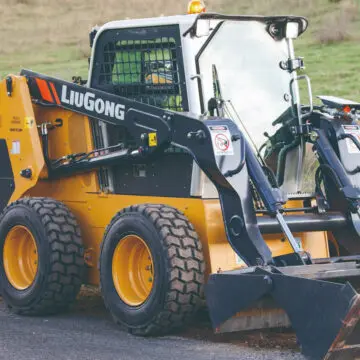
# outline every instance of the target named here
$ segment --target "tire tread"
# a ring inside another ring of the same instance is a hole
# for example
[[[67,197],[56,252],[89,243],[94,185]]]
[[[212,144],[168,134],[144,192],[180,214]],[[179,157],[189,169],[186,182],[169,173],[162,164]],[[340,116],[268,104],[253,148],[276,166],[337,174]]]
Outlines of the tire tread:
[[[61,311],[68,307],[75,300],[83,281],[83,276],[84,262],[82,241],[79,227],[74,216],[64,204],[51,198],[35,197],[28,198],[22,198],[12,203],[4,210],[3,214],[16,206],[22,205],[35,210],[41,221],[45,229],[50,247],[50,255],[48,272],[45,276],[45,286],[44,290],[39,298],[27,307],[18,308],[7,305],[14,313],[25,315],[40,315],[56,313]]]

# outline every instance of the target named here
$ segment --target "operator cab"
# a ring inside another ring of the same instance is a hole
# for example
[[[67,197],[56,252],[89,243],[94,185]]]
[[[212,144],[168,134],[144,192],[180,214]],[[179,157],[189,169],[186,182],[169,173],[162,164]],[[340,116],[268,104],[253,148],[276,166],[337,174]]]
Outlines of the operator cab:
[[[92,38],[93,47],[87,86],[173,111],[194,113],[200,117],[212,115],[231,118],[248,138],[259,156],[266,157],[269,166],[276,172],[284,192],[300,192],[304,149],[303,143],[295,143],[291,134],[286,134],[286,155],[282,154],[283,162],[278,162],[279,152],[272,153],[268,146],[270,136],[274,135],[281,123],[291,121],[300,126],[298,80],[296,69],[302,66],[302,61],[295,58],[292,41],[306,30],[307,22],[304,18],[288,16],[269,17],[251,16],[233,16],[205,13],[200,5],[195,14],[157,18],[116,21],[106,24],[94,32]],[[193,196],[207,198],[217,198],[216,190],[201,172],[190,156],[178,149],[168,149],[165,157],[145,164],[136,164],[127,169],[110,168],[102,176],[102,187],[116,193],[140,194],[145,185],[155,196]],[[122,142],[131,147],[131,139],[125,130],[119,130],[105,124],[99,125],[94,122],[93,130],[96,147],[107,147]],[[133,185],[124,188],[124,183]]]

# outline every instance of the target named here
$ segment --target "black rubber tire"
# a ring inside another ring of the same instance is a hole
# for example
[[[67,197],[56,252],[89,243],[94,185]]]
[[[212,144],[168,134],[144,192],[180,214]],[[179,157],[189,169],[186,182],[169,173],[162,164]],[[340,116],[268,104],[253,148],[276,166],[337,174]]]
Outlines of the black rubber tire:
[[[82,240],[79,227],[74,216],[66,206],[60,202],[49,198],[23,198],[6,207],[0,218],[0,292],[9,309],[16,313],[26,315],[40,315],[57,313],[68,307],[75,299],[82,284],[84,264]],[[3,258],[3,251],[5,239],[8,232],[14,225],[22,225],[31,231],[37,245],[38,253],[38,270],[32,285],[24,290],[19,290],[13,287],[8,280],[4,269]]]
[[[117,323],[134,335],[149,336],[166,334],[186,324],[203,304],[204,294],[204,280],[205,264],[200,240],[192,225],[184,215],[176,209],[165,205],[158,205],[146,204],[132,206],[121,211],[114,217],[106,230],[102,244],[99,264],[101,292],[106,306]],[[139,306],[130,306],[121,299],[114,286],[112,274],[112,261],[114,250],[121,239],[128,234],[134,234],[140,236],[146,243],[152,255],[154,270],[154,281],[152,290],[147,300]]]

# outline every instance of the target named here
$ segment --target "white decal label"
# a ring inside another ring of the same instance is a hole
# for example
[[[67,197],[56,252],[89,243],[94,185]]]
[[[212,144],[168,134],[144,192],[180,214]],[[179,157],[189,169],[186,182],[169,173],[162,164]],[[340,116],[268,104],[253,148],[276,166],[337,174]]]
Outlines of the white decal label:
[[[357,138],[360,143],[360,126],[358,125],[344,125],[341,127],[343,127],[345,134],[350,134]],[[359,149],[357,147],[353,141],[351,139],[347,138],[346,140],[348,152],[351,154],[360,153]]]
[[[20,141],[12,141],[12,143],[11,154],[16,155],[16,154],[20,154]]]
[[[211,125],[213,126],[209,126],[209,128],[211,135],[214,152],[216,156],[223,155],[234,155],[233,144],[232,146],[231,136],[230,132],[227,126],[219,125]]]
[[[125,106],[108,100],[104,100],[100,98],[96,98],[95,94],[90,92],[82,93],[77,92],[73,90],[69,91],[67,85],[62,86],[61,100],[62,104],[74,106],[80,109],[84,109],[91,112],[95,112],[100,115],[104,115],[108,117],[115,118],[119,120],[124,120],[125,116]]]

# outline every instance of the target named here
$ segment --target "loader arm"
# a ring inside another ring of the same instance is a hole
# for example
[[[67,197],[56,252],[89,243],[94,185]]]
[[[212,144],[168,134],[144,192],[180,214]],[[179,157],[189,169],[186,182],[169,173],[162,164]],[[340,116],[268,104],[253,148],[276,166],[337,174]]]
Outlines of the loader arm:
[[[251,157],[250,147],[236,125],[229,119],[209,119],[202,121],[189,114],[169,111],[104,92],[23,70],[21,74],[27,78],[32,99],[37,103],[47,106],[55,106],[82,114],[113,125],[126,127],[136,141],[137,149],[133,150],[123,149],[100,157],[89,157],[81,161],[75,161],[53,167],[47,158],[49,177],[59,177],[79,171],[84,171],[124,161],[128,162],[140,157],[154,157],[171,145],[182,148],[192,155],[196,162],[218,189],[227,237],[235,252],[250,266],[274,264],[271,253],[258,228],[250,190],[248,168],[255,169],[252,179],[262,192],[264,202],[271,213],[276,214],[283,201],[278,190],[272,188],[255,157]],[[225,129],[224,136],[229,137],[228,141],[232,143],[233,153],[225,152],[223,156],[214,156],[214,133],[219,127]],[[156,137],[156,145],[150,144],[149,139]]]

